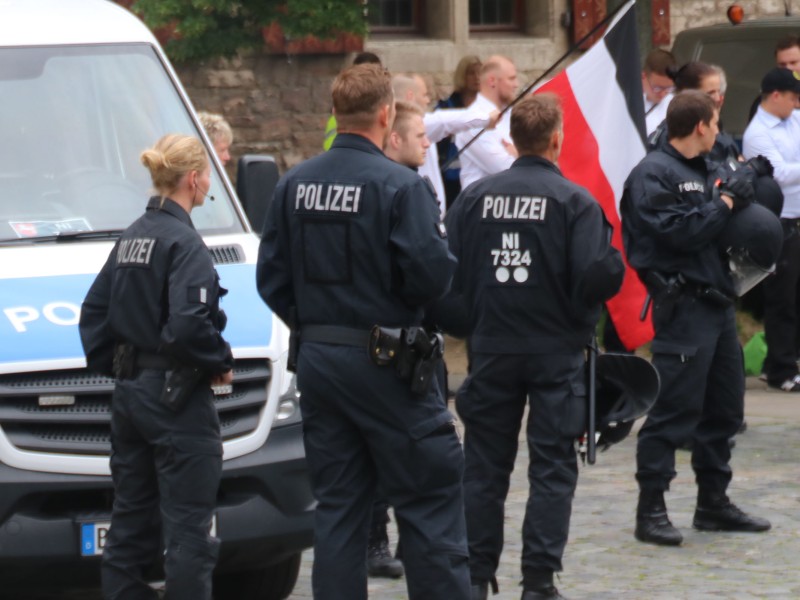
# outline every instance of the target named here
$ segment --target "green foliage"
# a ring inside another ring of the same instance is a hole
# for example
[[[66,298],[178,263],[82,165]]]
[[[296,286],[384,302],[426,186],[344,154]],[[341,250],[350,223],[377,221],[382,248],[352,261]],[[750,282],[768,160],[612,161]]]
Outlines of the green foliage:
[[[136,0],[131,7],[155,33],[175,31],[166,41],[165,49],[171,59],[178,61],[234,55],[238,50],[263,46],[262,27],[277,21],[288,38],[312,35],[322,39],[331,38],[341,31],[365,35],[367,27],[363,14],[363,0]],[[131,1],[117,0],[121,4],[129,5]]]

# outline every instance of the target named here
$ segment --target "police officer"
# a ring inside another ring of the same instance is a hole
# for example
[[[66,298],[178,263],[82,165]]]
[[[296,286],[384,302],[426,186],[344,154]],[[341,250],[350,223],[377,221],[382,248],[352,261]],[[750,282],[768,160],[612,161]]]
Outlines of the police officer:
[[[115,494],[111,523],[101,568],[104,597],[119,600],[155,600],[156,594],[144,579],[145,570],[157,559],[160,545],[159,513],[164,535],[166,588],[169,599],[211,600],[211,575],[217,558],[219,541],[209,534],[221,471],[222,442],[210,385],[231,383],[233,358],[229,347],[221,335],[225,319],[217,304],[222,291],[209,253],[190,218],[190,210],[203,204],[210,185],[209,160],[198,138],[174,134],[163,137],[140,157],[150,172],[158,195],[150,199],[146,212],[123,233],[83,302],[79,328],[89,370],[116,376],[111,419],[112,454],[110,462]]]
[[[715,241],[734,212],[752,201],[753,192],[749,177],[729,177],[716,192],[703,155],[712,150],[718,131],[718,111],[712,98],[694,89],[677,94],[667,112],[668,145],[647,154],[626,180],[621,206],[624,242],[630,264],[636,269],[653,299],[653,362],[661,376],[661,392],[638,436],[637,477],[640,489],[635,535],[640,541],[663,545],[680,545],[683,536],[667,517],[664,495],[675,475],[675,449],[687,440],[693,439],[692,464],[698,485],[698,495],[693,527],[706,531],[763,531],[770,528],[769,521],[746,514],[729,501],[726,491],[731,478],[729,438],[736,432],[743,420],[744,375],[741,350],[737,340],[731,275]]]
[[[471,372],[457,395],[457,409],[465,427],[466,470],[464,479],[473,599],[486,599],[490,582],[496,591],[495,574],[503,547],[504,505],[517,450],[517,440],[526,403],[530,399],[527,427],[530,490],[523,526],[522,574],[525,600],[562,599],[553,584],[553,573],[562,569],[561,561],[568,534],[572,499],[577,481],[576,438],[584,431],[587,407],[584,352],[598,319],[602,302],[612,296],[621,285],[624,269],[619,252],[610,245],[612,231],[598,203],[582,188],[565,179],[556,165],[562,144],[562,112],[555,95],[535,95],[518,102],[511,114],[510,133],[520,156],[509,169],[480,180],[463,191],[446,216],[450,248],[460,261],[452,293],[462,295],[472,327],[469,335]]]
[[[453,422],[437,385],[417,386],[417,378],[399,376],[397,357],[408,355],[410,335],[395,335],[397,329],[419,333],[423,306],[447,291],[455,267],[429,186],[415,172],[386,158],[381,150],[391,129],[394,112],[390,75],[377,65],[357,65],[340,72],[331,88],[339,132],[330,151],[293,168],[278,184],[260,246],[257,273],[258,293],[285,322],[293,321],[300,338],[297,372],[304,426],[304,442],[316,500],[313,590],[315,599],[361,600],[367,597],[365,554],[372,502],[377,486],[394,509],[400,534],[409,595],[411,599],[468,598],[469,582],[462,488],[463,456]],[[379,342],[370,354],[370,340]],[[428,341],[422,332],[414,340]],[[387,352],[384,342],[398,351]]]

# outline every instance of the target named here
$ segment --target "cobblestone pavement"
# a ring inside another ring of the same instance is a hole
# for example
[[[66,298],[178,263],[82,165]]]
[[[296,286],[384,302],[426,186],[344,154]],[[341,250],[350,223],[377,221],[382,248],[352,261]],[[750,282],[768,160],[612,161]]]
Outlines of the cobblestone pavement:
[[[774,529],[763,534],[703,533],[691,529],[696,493],[688,452],[677,452],[677,476],[666,499],[672,521],[685,534],[682,547],[667,548],[639,543],[633,537],[637,490],[635,482],[635,435],[599,456],[596,465],[581,468],[563,571],[556,586],[571,600],[590,599],[727,600],[800,598],[800,487],[798,477],[800,458],[800,395],[769,391],[755,379],[748,381],[746,407],[748,430],[738,437],[732,463],[734,475],[728,494],[741,508],[771,519]],[[521,443],[507,504],[506,544],[498,574],[500,594],[489,598],[507,600],[520,598],[519,573],[521,522],[527,496],[526,467],[528,458],[525,443]],[[407,598],[404,580],[369,579],[370,598],[388,600]],[[297,600],[311,598],[310,586],[311,550],[304,554],[300,577],[291,599]]]

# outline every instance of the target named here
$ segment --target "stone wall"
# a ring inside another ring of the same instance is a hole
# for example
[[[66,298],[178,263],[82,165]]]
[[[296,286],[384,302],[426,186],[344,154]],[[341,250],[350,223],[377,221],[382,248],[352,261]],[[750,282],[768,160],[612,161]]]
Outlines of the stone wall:
[[[243,154],[268,154],[274,156],[282,171],[321,151],[325,124],[330,112],[330,83],[345,62],[342,55],[320,56],[295,56],[288,60],[284,57],[259,52],[229,60],[223,59],[187,65],[178,65],[177,71],[196,109],[221,113],[234,129],[234,142],[231,149],[233,159],[229,165],[230,174],[234,175],[236,160]]]

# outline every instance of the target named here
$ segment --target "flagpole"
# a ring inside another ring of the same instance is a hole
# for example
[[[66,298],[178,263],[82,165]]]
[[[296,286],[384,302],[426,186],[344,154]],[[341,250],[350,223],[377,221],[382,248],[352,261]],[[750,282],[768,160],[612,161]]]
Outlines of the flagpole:
[[[635,4],[635,0],[630,0],[622,4],[596,24],[592,29],[577,42],[573,44],[570,48],[536,79],[521,92],[505,107],[499,112],[498,121],[509,110],[524,97],[541,81],[549,75],[565,60],[585,43],[590,38],[613,19],[620,12],[631,4]],[[485,126],[466,144],[441,167],[442,172],[445,170],[488,129]]]

